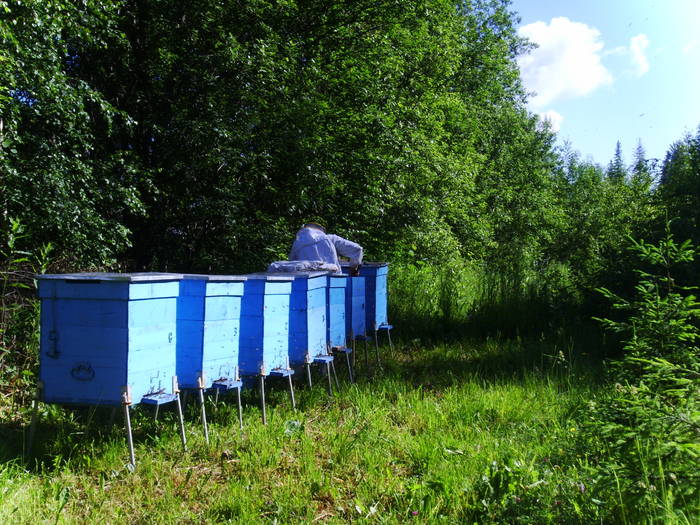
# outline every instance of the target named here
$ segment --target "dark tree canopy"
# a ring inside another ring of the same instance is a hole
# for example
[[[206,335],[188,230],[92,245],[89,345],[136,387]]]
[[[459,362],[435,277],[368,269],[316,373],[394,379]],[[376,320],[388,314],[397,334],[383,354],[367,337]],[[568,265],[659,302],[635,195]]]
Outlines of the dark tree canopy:
[[[516,58],[530,48],[516,33],[517,19],[506,0],[253,1],[208,0],[192,3],[170,0],[1,0],[0,136],[1,198],[0,228],[3,244],[13,218],[22,221],[33,246],[54,242],[57,269],[105,268],[226,272],[253,270],[284,256],[297,226],[310,217],[322,217],[330,229],[364,244],[369,258],[437,262],[461,257],[523,276],[562,267],[579,282],[593,282],[620,250],[621,238],[648,221],[652,168],[640,144],[628,175],[619,142],[607,171],[557,149],[550,129],[527,111]],[[661,187],[671,209],[693,220],[698,137],[678,142],[664,162]]]

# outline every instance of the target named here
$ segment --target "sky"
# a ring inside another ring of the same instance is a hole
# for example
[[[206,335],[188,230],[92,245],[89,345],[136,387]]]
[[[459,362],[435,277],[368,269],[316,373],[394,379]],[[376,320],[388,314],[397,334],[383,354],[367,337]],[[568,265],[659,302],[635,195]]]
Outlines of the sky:
[[[519,34],[538,44],[537,48],[518,60],[525,86],[530,94],[529,109],[547,119],[558,134],[560,144],[566,141],[585,158],[606,166],[614,156],[616,142],[620,140],[624,161],[631,165],[634,152],[640,139],[648,158],[663,159],[670,145],[688,133],[695,134],[700,124],[700,0],[512,0],[511,9],[520,15]]]

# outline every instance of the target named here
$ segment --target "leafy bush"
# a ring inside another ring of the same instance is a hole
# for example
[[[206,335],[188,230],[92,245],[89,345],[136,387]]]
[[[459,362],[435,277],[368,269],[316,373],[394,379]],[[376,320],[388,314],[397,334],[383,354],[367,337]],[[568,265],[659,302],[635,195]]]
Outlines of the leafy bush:
[[[33,274],[43,273],[47,267],[52,248],[50,244],[44,245],[35,253],[22,249],[26,236],[23,224],[17,219],[9,218],[9,227],[0,244],[0,393],[22,393],[28,389],[19,388],[32,382],[37,357],[39,305],[34,296]]]
[[[694,288],[682,286],[675,282],[671,272],[676,265],[693,262],[695,250],[690,242],[676,243],[667,224],[665,237],[656,245],[633,241],[632,248],[643,263],[657,268],[656,273],[636,269],[639,278],[635,296],[632,300],[625,299],[606,289],[599,290],[613,302],[614,308],[627,314],[623,320],[599,319],[606,328],[622,335],[624,354],[620,361],[612,364],[611,371],[617,381],[607,394],[590,404],[585,427],[589,436],[595,436],[602,449],[597,466],[598,486],[609,503],[616,502],[613,512],[615,519],[623,522],[687,520],[700,512],[700,477],[696,464],[700,456],[700,359],[696,342],[700,334],[695,322],[700,316],[699,304],[690,292]]]

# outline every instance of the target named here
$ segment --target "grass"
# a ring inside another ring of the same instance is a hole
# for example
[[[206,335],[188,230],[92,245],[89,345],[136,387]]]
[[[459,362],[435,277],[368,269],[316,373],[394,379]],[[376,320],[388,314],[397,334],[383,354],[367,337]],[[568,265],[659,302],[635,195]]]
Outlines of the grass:
[[[246,394],[245,430],[238,431],[235,404],[220,402],[218,410],[211,409],[210,446],[204,444],[193,403],[187,409],[189,452],[182,451],[173,414],[167,414],[156,424],[142,408],[135,412],[138,467],[132,474],[126,466],[127,451],[121,425],[106,428],[107,415],[47,407],[40,428],[36,459],[23,461],[18,447],[3,447],[7,460],[0,471],[0,521],[10,523],[276,523],[323,522],[329,523],[470,522],[527,522],[537,516],[555,522],[578,516],[584,523],[583,503],[569,498],[585,482],[581,464],[559,461],[566,455],[563,446],[576,433],[575,409],[598,388],[594,377],[569,368],[570,362],[558,360],[556,351],[542,343],[538,352],[520,342],[493,339],[419,348],[411,341],[400,341],[394,356],[386,356],[385,369],[371,376],[363,374],[356,385],[347,384],[333,400],[328,398],[320,381],[316,389],[298,389],[299,410],[293,412],[281,387],[272,394],[268,425],[263,427],[253,392]],[[3,428],[4,436],[20,443],[23,431],[17,426]]]
[[[679,486],[661,486],[650,492],[646,508],[636,504],[622,488],[659,477],[666,465],[647,450],[651,443],[639,441],[640,477],[606,454],[606,444],[586,422],[591,418],[590,402],[605,398],[611,387],[603,382],[603,347],[597,327],[567,321],[566,331],[556,328],[567,314],[545,278],[522,281],[491,277],[477,266],[440,269],[418,265],[392,269],[390,310],[398,340],[394,352],[382,346],[383,369],[360,369],[359,380],[328,399],[322,377],[313,389],[297,388],[298,411],[291,410],[283,382],[269,394],[268,426],[263,425],[255,391],[244,392],[245,430],[239,431],[235,403],[209,404],[210,445],[204,444],[196,402],[190,402],[186,411],[189,452],[182,452],[175,413],[166,410],[157,423],[143,406],[133,412],[138,468],[131,472],[121,419],[109,426],[109,410],[75,409],[43,405],[34,457],[24,456],[30,389],[5,387],[0,403],[0,523],[137,523],[524,523],[696,523],[700,502],[684,500]],[[2,374],[8,385],[28,385],[32,374],[26,367]],[[617,490],[609,480],[620,476]]]

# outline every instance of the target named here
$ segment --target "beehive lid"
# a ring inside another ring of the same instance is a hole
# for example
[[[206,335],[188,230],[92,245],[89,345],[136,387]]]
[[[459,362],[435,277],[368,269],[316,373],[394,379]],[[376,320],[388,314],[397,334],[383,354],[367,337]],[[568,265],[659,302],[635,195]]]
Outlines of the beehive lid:
[[[247,280],[261,280],[283,282],[288,282],[293,281],[293,277],[290,277],[286,274],[258,272],[259,273],[252,273],[245,276]]]
[[[36,274],[35,279],[52,280],[85,281],[106,281],[129,282],[142,282],[167,281],[180,280],[184,278],[183,274],[169,273],[156,273],[152,272],[132,273],[85,272],[80,273],[60,274]]]
[[[209,281],[216,282],[243,282],[247,280],[247,276],[237,275],[209,275]]]
[[[247,280],[247,276],[235,275],[220,275],[198,274],[184,274],[182,279],[189,280],[202,280],[212,282],[243,282]]]
[[[329,272],[323,271],[310,271],[308,272],[300,271],[298,272],[276,272],[272,274],[266,274],[268,275],[272,275],[285,277],[289,279],[307,279],[330,275]]]
[[[364,262],[360,265],[363,267],[375,268],[388,266],[388,262]],[[349,268],[353,266],[352,264],[346,261],[342,261],[344,262],[341,262],[341,267],[345,268]]]

